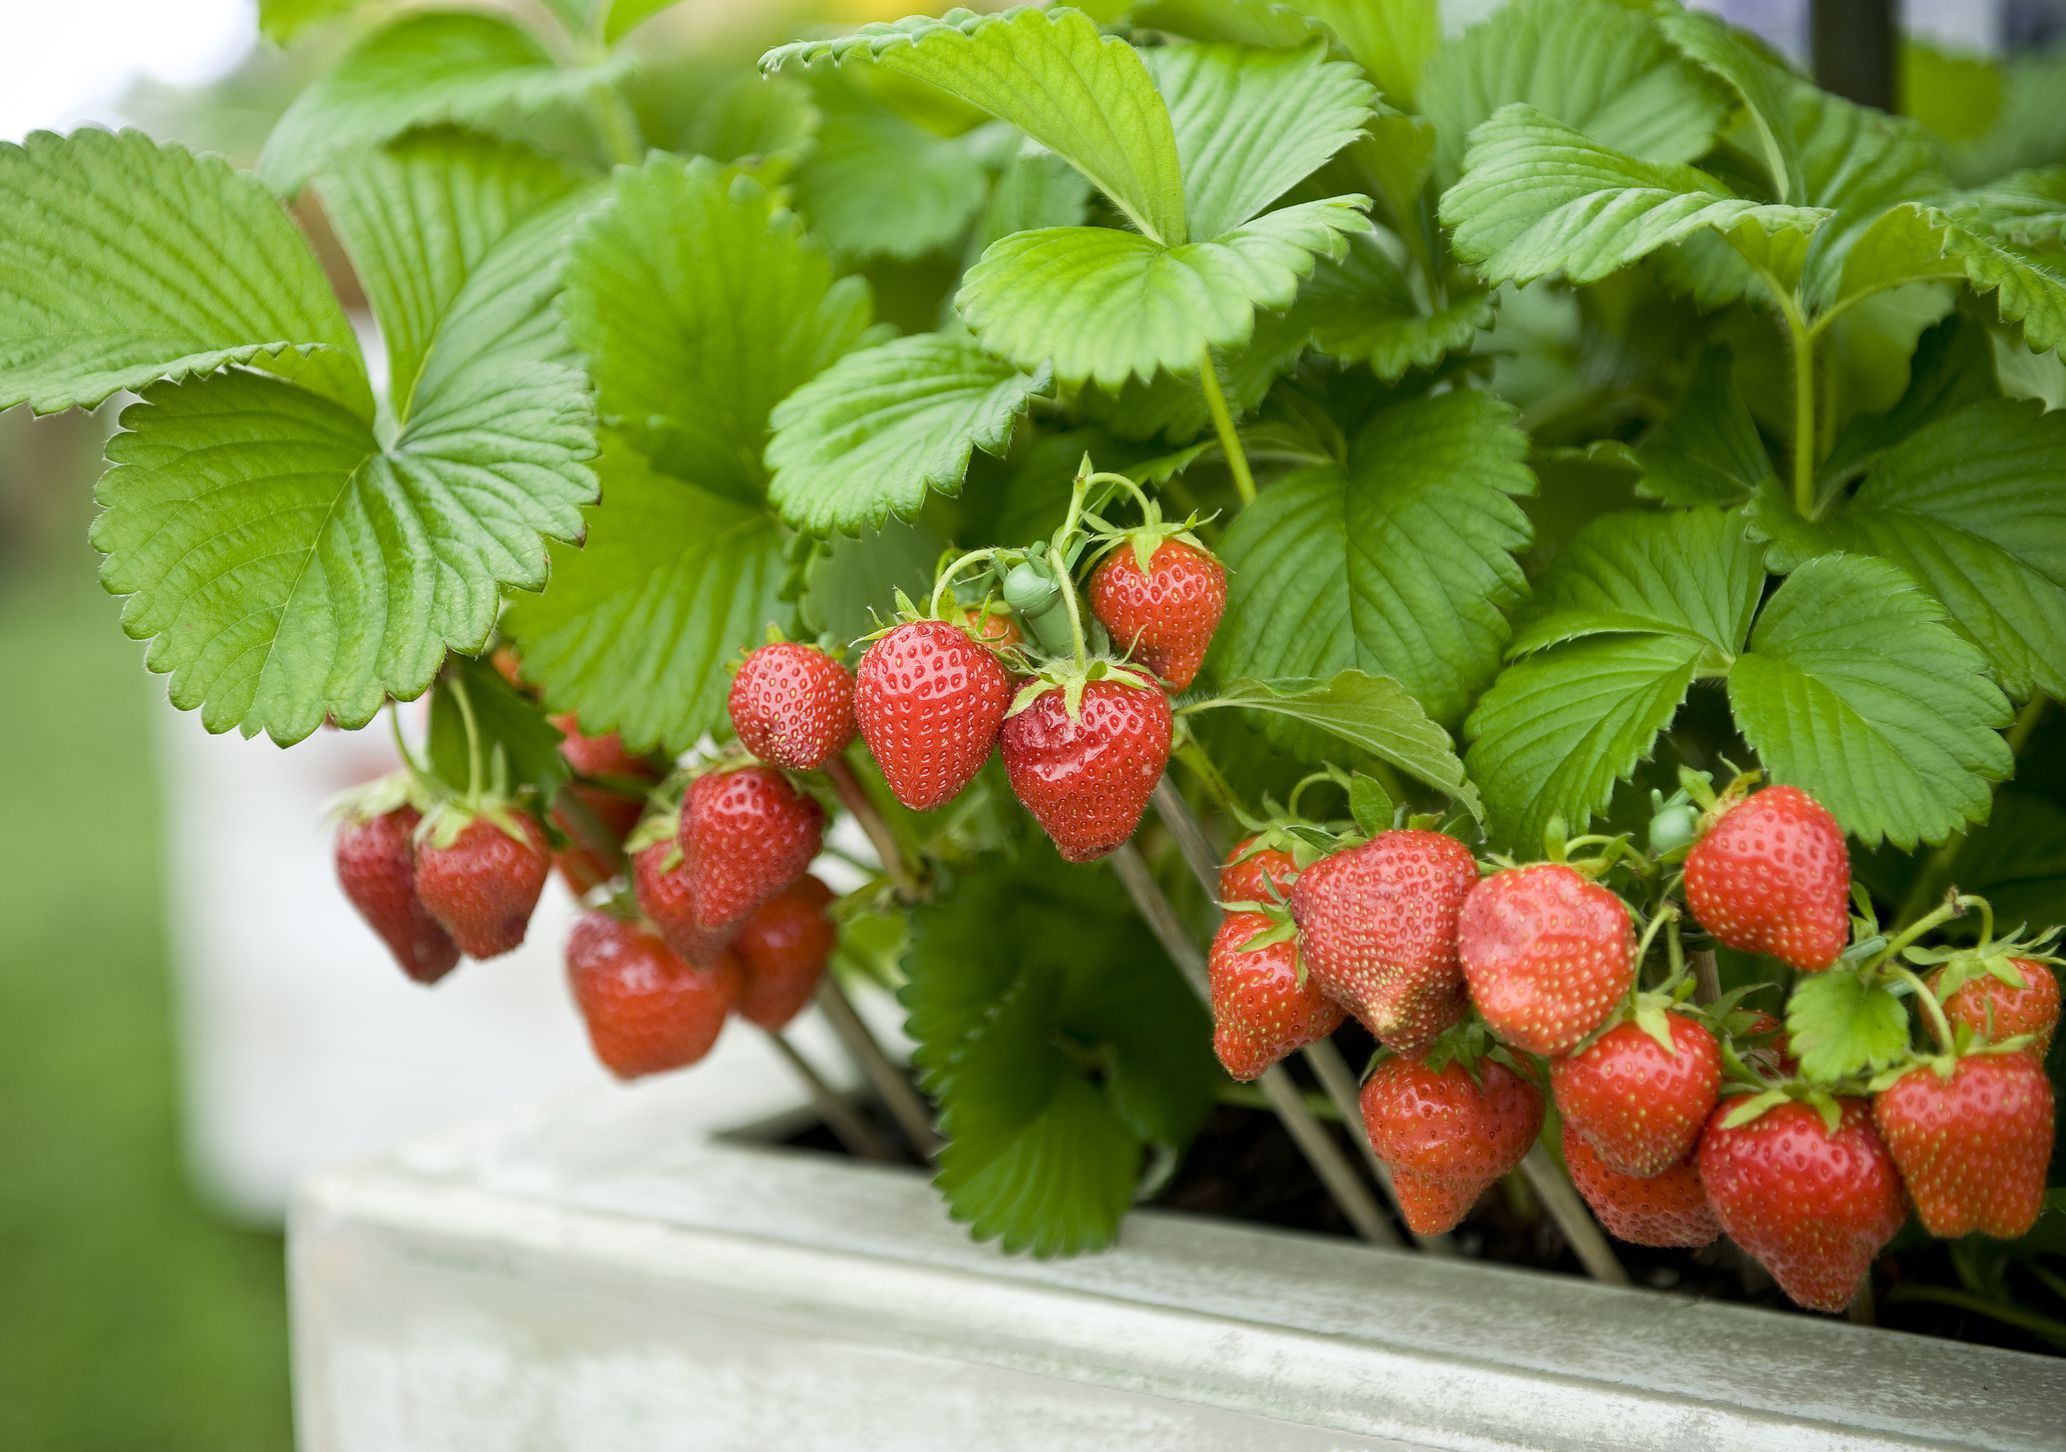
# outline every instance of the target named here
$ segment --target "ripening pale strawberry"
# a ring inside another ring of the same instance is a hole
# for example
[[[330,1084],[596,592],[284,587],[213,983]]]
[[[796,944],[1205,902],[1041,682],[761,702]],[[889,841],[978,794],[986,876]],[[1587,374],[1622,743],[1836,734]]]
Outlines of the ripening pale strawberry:
[[[2031,1055],[2011,1052],[1962,1058],[1948,1078],[1929,1063],[1910,1070],[1874,1098],[1873,1116],[1899,1168],[1925,1230],[1947,1240],[1976,1232],[2007,1240],[2029,1233],[2042,1207],[2054,1133],[2054,1105],[2050,1082],[2042,1066]]]
[[[820,649],[800,643],[770,643],[750,652],[734,676],[728,698],[729,716],[741,744],[756,757],[778,767],[796,771],[819,770],[854,738],[854,678],[845,666]]]
[[[1606,1167],[1622,1176],[1642,1177],[1660,1174],[1686,1158],[1693,1150],[1717,1102],[1722,1079],[1722,1062],[1718,1044],[1709,1029],[1680,1013],[1665,1014],[1673,1045],[1668,1049],[1632,1020],[1615,1025],[1579,1053],[1550,1062],[1552,1096],[1567,1125],[1591,1148]]]
[[[2046,964],[2026,957],[2009,960],[2025,982],[2020,989],[1984,972],[1968,980],[1942,1001],[1945,1014],[1952,1023],[1968,1025],[1976,1036],[1993,1043],[2031,1034],[2036,1040],[2025,1050],[2041,1061],[2048,1052],[2062,1009],[2058,979]],[[1939,969],[1927,980],[1934,993],[1944,970]]]
[[[739,989],[740,969],[729,955],[722,955],[708,968],[683,963],[650,929],[595,911],[578,921],[566,945],[566,964],[570,985],[597,1057],[617,1077],[627,1079],[688,1066],[702,1059],[716,1043]]]
[[[705,773],[689,784],[681,806],[678,834],[695,925],[705,930],[722,929],[740,921],[803,874],[820,851],[826,814],[816,800],[798,791],[781,773],[764,765]]]
[[[741,926],[730,950],[744,972],[744,984],[736,1005],[738,1015],[769,1031],[780,1030],[800,1012],[817,990],[837,937],[837,930],[826,910],[834,898],[828,886],[808,873],[759,908]]]
[[[1899,1173],[1863,1099],[1844,1098],[1838,1131],[1831,1135],[1818,1111],[1802,1101],[1785,1102],[1733,1130],[1723,1123],[1738,1105],[1724,1101],[1712,1115],[1697,1152],[1697,1170],[1725,1233],[1770,1272],[1788,1298],[1808,1308],[1834,1313],[1847,1309],[1877,1254],[1900,1228],[1908,1212]]]
[[[984,646],[993,650],[1002,650],[1023,643],[1023,634],[1013,615],[1000,607],[994,607],[986,611],[981,606],[960,608],[958,620],[968,634]]]
[[[1257,848],[1257,836],[1250,836],[1237,843],[1221,868],[1218,879],[1218,900],[1222,902],[1250,902],[1267,903],[1287,897],[1298,875],[1298,869],[1291,853],[1275,848]]]
[[[448,933],[424,905],[416,892],[414,834],[420,818],[415,807],[404,805],[370,817],[349,818],[341,824],[335,846],[335,867],[343,892],[371,928],[375,930],[408,978],[426,985],[437,982],[458,963],[459,951]]]
[[[1065,861],[1088,862],[1108,855],[1131,838],[1165,769],[1171,747],[1173,719],[1167,694],[1151,683],[1131,684],[1108,678],[1088,681],[1074,717],[1068,710],[1063,686],[1050,686],[1004,722],[999,746],[1014,793],[1052,839]]]
[[[1154,548],[1144,572],[1131,544],[1116,548],[1094,569],[1087,591],[1094,615],[1107,627],[1116,648],[1166,681],[1173,692],[1188,688],[1198,673],[1223,612],[1227,595],[1225,570],[1210,553],[1181,539],[1166,539]]]
[[[1840,956],[1849,938],[1849,858],[1842,831],[1831,814],[1809,795],[1792,786],[1772,786],[1730,805],[1690,852],[1685,863],[1685,898],[1700,926],[1724,944],[1743,951],[1768,954],[1804,972],[1826,969]]]
[[[1438,1071],[1405,1057],[1392,1057],[1379,1064],[1361,1090],[1361,1111],[1373,1151],[1391,1169],[1402,1215],[1415,1234],[1442,1234],[1458,1224],[1488,1187],[1520,1163],[1539,1134],[1545,1114],[1542,1098],[1531,1084],[1492,1059],[1481,1062],[1478,1082],[1456,1061]]]
[[[1709,1203],[1696,1166],[1689,1157],[1650,1177],[1637,1177],[1613,1171],[1566,1122],[1562,1131],[1562,1145],[1570,1178],[1607,1233],[1632,1244],[1664,1248],[1699,1248],[1712,1243],[1721,1233],[1720,1223]]]
[[[1566,1053],[1600,1025],[1628,992],[1635,978],[1634,945],[1628,909],[1619,897],[1564,865],[1545,863],[1500,871],[1475,886],[1458,917],[1458,953],[1470,997],[1492,1031],[1506,1043],[1546,1057]]]
[[[1343,1010],[1322,994],[1309,975],[1301,984],[1296,942],[1289,939],[1248,950],[1244,945],[1273,926],[1270,917],[1260,913],[1230,912],[1224,916],[1209,951],[1208,968],[1210,1007],[1215,1026],[1214,1049],[1227,1072],[1236,1080],[1252,1081],[1289,1054],[1332,1033],[1343,1021]]]
[[[1471,851],[1454,838],[1437,832],[1402,829],[1381,832],[1363,844],[1312,863],[1299,877],[1289,899],[1308,973],[1326,994],[1353,1014],[1384,1044],[1404,1054],[1416,1054],[1464,1016],[1463,983],[1455,950],[1459,910],[1479,880]]]
[[[472,816],[444,846],[437,831],[418,845],[414,880],[419,897],[464,954],[479,960],[503,955],[520,946],[550,870],[549,848],[540,825],[527,814],[512,811],[492,816]]]
[[[858,727],[894,796],[906,807],[922,811],[938,807],[959,794],[978,773],[995,745],[1012,696],[1010,681],[994,653],[950,623],[922,619],[897,626],[871,643],[859,666],[854,705]]]
[[[673,953],[690,964],[709,967],[727,950],[740,925],[735,923],[717,927],[702,926],[696,919],[691,875],[677,841],[672,838],[651,843],[633,854],[633,888],[640,908]]]

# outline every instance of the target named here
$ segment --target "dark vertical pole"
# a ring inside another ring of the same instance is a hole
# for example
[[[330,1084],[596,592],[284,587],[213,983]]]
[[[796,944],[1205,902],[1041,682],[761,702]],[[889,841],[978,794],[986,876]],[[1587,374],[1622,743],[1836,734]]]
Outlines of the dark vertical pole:
[[[1822,87],[1848,99],[1888,111],[1894,110],[1898,31],[1895,0],[1811,0],[1811,54],[1814,77]]]

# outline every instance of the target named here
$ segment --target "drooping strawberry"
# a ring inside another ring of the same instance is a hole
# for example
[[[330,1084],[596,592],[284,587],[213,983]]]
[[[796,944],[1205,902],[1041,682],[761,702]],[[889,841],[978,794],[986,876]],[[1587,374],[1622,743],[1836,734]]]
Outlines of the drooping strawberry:
[[[770,643],[750,652],[733,678],[728,698],[729,716],[741,744],[756,757],[778,767],[797,771],[818,770],[847,746],[855,734],[853,677],[846,667],[822,650],[801,643]]]
[[[1220,902],[1248,902],[1267,903],[1288,897],[1298,874],[1296,863],[1291,853],[1280,848],[1259,845],[1261,835],[1251,835],[1238,842],[1223,864],[1218,879],[1218,897]]]
[[[466,955],[479,960],[500,956],[520,946],[550,870],[550,856],[543,830],[529,814],[499,807],[479,814],[457,809],[442,809],[417,847],[414,882],[420,899]]]
[[[1326,994],[1354,1014],[1380,1041],[1404,1054],[1416,1054],[1463,1017],[1465,995],[1455,947],[1459,911],[1478,881],[1477,865],[1469,849],[1452,837],[1436,832],[1404,829],[1380,832],[1365,843],[1313,863],[1298,878],[1289,899],[1308,973]]]
[[[2028,1035],[2035,1036],[2027,1051],[2041,1062],[2047,1054],[2060,1016],[2061,997],[2058,979],[2046,964],[2031,958],[2011,957],[2008,965],[2024,980],[2021,989],[1984,971],[1973,976],[1943,999],[1943,1010],[1951,1023],[1968,1025],[1976,1035],[1991,1043]],[[1940,968],[1927,979],[1931,991],[1936,993],[1946,970]]]
[[[708,772],[692,781],[683,798],[678,833],[695,925],[705,930],[722,929],[738,922],[801,876],[820,852],[826,815],[816,800],[801,793],[779,772],[764,765]]]
[[[806,874],[747,917],[733,942],[732,953],[744,971],[744,984],[735,1009],[743,1018],[769,1031],[779,1030],[797,1015],[816,991],[837,937],[837,929],[826,911],[834,895],[817,877]]]
[[[702,1059],[715,1044],[740,988],[740,968],[729,955],[721,955],[707,968],[684,963],[649,928],[594,911],[578,921],[565,947],[569,983],[596,1055],[615,1076],[627,1079],[688,1066]]]
[[[448,933],[421,901],[416,890],[414,836],[420,817],[415,807],[405,804],[374,815],[347,817],[340,827],[335,846],[335,868],[345,896],[380,937],[408,978],[426,985],[437,982],[457,964],[460,952]]]
[[[1225,607],[1227,593],[1224,567],[1204,548],[1180,538],[1164,538],[1149,551],[1127,543],[1113,550],[1094,570],[1087,588],[1092,611],[1110,633],[1116,648],[1163,679],[1174,692],[1188,688],[1197,675]]]
[[[1567,1125],[1615,1174],[1640,1178],[1664,1173],[1691,1154],[1718,1100],[1722,1077],[1721,1053],[1712,1032],[1684,1014],[1665,1013],[1671,1044],[1669,1049],[1633,1020],[1617,1024],[1575,1055],[1551,1061],[1549,1072],[1553,1098]]]
[[[1071,710],[1068,686],[1048,685],[1007,716],[999,745],[1013,792],[1053,840],[1065,861],[1088,862],[1109,854],[1130,839],[1167,764],[1174,725],[1168,698],[1161,688],[1142,678],[1117,673],[1084,681],[1079,703]]]
[[[1722,1231],[1710,1205],[1694,1162],[1688,1157],[1653,1175],[1641,1178],[1612,1170],[1575,1131],[1567,1119],[1561,1136],[1565,1159],[1573,1183],[1608,1233],[1629,1243],[1653,1247],[1698,1248],[1712,1243]]]
[[[911,810],[932,810],[958,795],[980,770],[995,745],[1012,695],[1009,679],[994,653],[955,626],[938,620],[919,620],[896,626],[872,643],[861,660],[853,705],[859,729],[896,799]]]
[[[1787,1297],[1808,1308],[1835,1313],[1848,1307],[1874,1258],[1902,1225],[1907,1211],[1899,1173],[1863,1099],[1840,1099],[1838,1130],[1830,1133],[1819,1110],[1802,1101],[1786,1101],[1738,1128],[1725,1125],[1737,1105],[1724,1101],[1711,1117],[1697,1153],[1697,1170],[1724,1231],[1772,1274]]]
[[[1837,960],[1849,938],[1849,860],[1843,834],[1832,815],[1809,795],[1792,786],[1774,786],[1733,802],[1725,798],[1717,818],[1685,859],[1685,900],[1700,925],[1722,943],[1743,951],[1768,954],[1804,972],[1825,969]]]
[[[1362,1088],[1361,1109],[1371,1147],[1392,1172],[1402,1214],[1416,1234],[1442,1234],[1457,1225],[1488,1187],[1519,1164],[1539,1134],[1544,1116],[1543,1098],[1531,1084],[1493,1059],[1480,1062],[1478,1081],[1456,1060],[1438,1071],[1412,1059],[1394,1056],[1379,1064]]]
[[[705,928],[696,921],[691,876],[677,840],[671,835],[638,848],[632,855],[634,890],[638,905],[673,953],[690,964],[705,966],[714,964],[736,935],[739,924]]]
[[[1566,1053],[1598,1027],[1629,990],[1635,978],[1634,945],[1628,909],[1619,897],[1562,864],[1544,863],[1497,872],[1474,887],[1458,918],[1458,952],[1470,998],[1494,1033],[1509,1044],[1546,1057]]]
[[[1873,1099],[1873,1117],[1901,1173],[1923,1225],[1932,1235],[1947,1240],[1976,1232],[2008,1240],[2028,1234],[2042,1207],[2054,1133],[2054,1103],[2049,1079],[2039,1062],[2029,1054],[2010,1052],[1960,1058],[1947,1076],[1940,1060],[1911,1069]]]
[[[1272,918],[1262,913],[1228,912],[1223,918],[1208,955],[1209,999],[1215,1027],[1214,1050],[1227,1071],[1235,1080],[1252,1081],[1289,1054],[1332,1033],[1343,1021],[1344,1011],[1323,994],[1309,976],[1301,983],[1296,942],[1290,938],[1249,949],[1250,940],[1273,929]]]

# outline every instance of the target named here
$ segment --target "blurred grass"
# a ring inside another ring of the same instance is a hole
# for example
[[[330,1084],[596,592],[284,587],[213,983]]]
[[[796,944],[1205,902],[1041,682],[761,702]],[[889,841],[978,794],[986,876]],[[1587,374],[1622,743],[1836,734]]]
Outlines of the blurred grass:
[[[83,448],[50,449],[55,421],[0,420],[0,495],[38,491],[38,507],[0,512],[0,685],[9,693],[0,751],[0,1446],[11,1452],[283,1452],[291,1446],[281,1239],[221,1223],[196,1201],[181,1166],[171,997],[163,915],[163,838],[148,715],[163,690],[143,678],[139,648],[119,634],[116,603],[99,590],[84,535],[95,429],[81,419]]]

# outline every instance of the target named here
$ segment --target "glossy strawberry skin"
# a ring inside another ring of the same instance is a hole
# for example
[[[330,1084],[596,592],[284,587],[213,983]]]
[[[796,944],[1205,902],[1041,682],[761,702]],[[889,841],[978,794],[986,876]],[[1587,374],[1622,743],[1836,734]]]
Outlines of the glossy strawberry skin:
[[[705,930],[723,929],[737,923],[801,876],[821,850],[825,816],[820,804],[800,792],[779,772],[762,765],[707,773],[691,783],[683,798],[678,833],[695,927]]]
[[[1402,829],[1382,832],[1360,845],[1313,863],[1299,876],[1289,899],[1308,973],[1327,995],[1355,1015],[1376,1038],[1403,1054],[1416,1054],[1464,1016],[1464,994],[1455,945],[1459,911],[1478,881],[1477,865],[1469,849],[1443,833]]]
[[[741,745],[759,759],[784,769],[803,771],[820,769],[850,743],[857,729],[854,717],[854,678],[847,668],[820,649],[799,643],[772,643],[751,651],[734,676],[728,698],[729,715]]]
[[[1984,973],[1967,981],[1942,1002],[1945,1013],[1950,1022],[1970,1027],[1976,1037],[1993,1043],[2032,1034],[2034,1042],[2025,1050],[2041,1061],[2047,1054],[2060,1016],[2061,997],[2058,979],[2047,965],[2032,959],[2012,958],[2011,962],[2025,982],[2021,990]],[[1928,980],[1933,993],[1944,970],[1939,969]]]
[[[1130,839],[1167,764],[1174,724],[1168,697],[1159,687],[1093,679],[1085,687],[1076,718],[1069,717],[1063,687],[1051,687],[1003,723],[1000,745],[1013,791],[1055,843],[1064,860],[1083,863],[1106,856]]]
[[[1898,1170],[1862,1099],[1842,1099],[1839,1130],[1831,1136],[1816,1109],[1797,1101],[1781,1104],[1741,1127],[1723,1127],[1735,1104],[1724,1101],[1711,1117],[1697,1153],[1698,1172],[1725,1233],[1769,1271],[1787,1296],[1807,1308],[1836,1313],[1848,1307],[1874,1258],[1904,1223],[1907,1207]]]
[[[335,843],[335,868],[345,896],[380,937],[406,975],[420,984],[435,984],[457,964],[460,952],[444,928],[422,903],[414,884],[415,856],[413,837],[420,818],[415,808],[405,805],[380,815],[345,822]]]
[[[565,949],[569,983],[598,1059],[618,1078],[628,1079],[689,1066],[704,1057],[715,1044],[739,991],[740,969],[727,954],[705,969],[682,962],[650,929],[596,911],[576,924]]]
[[[709,928],[697,923],[691,875],[676,841],[665,840],[647,845],[632,857],[632,878],[635,896],[640,908],[672,952],[691,965],[708,966],[715,963],[736,936],[740,924]]]
[[[1652,1176],[1638,1177],[1616,1172],[1565,1122],[1562,1141],[1566,1165],[1575,1186],[1606,1232],[1626,1242],[1651,1247],[1696,1249],[1712,1243],[1721,1233],[1720,1224],[1709,1204],[1695,1164],[1689,1157]]]
[[[1199,671],[1225,607],[1227,593],[1225,570],[1212,555],[1184,541],[1171,539],[1156,545],[1144,574],[1130,545],[1113,550],[1094,570],[1087,590],[1094,615],[1107,627],[1116,648],[1166,681],[1173,692],[1188,689]]]
[[[744,971],[744,984],[735,1008],[740,1016],[769,1031],[782,1029],[808,1004],[822,977],[838,933],[826,910],[834,898],[829,888],[816,877],[807,874],[748,916],[732,943],[732,954]]]
[[[2054,1103],[2049,1079],[2038,1061],[2025,1053],[2005,1053],[1963,1058],[1948,1079],[1927,1064],[1911,1070],[1875,1097],[1872,1115],[1904,1179],[1924,1229],[1937,1238],[1950,1239],[1976,1232],[2007,1240],[2029,1233],[2042,1207],[2054,1132]]]
[[[858,670],[854,708],[859,729],[897,800],[912,810],[931,810],[958,796],[980,770],[995,745],[1012,695],[1009,678],[993,652],[950,623],[922,620],[896,626],[871,644]]]
[[[1774,785],[1729,807],[1688,854],[1685,866],[1685,900],[1701,927],[1727,946],[1774,957],[1802,971],[1821,971],[1837,960],[1849,938],[1849,860],[1842,830],[1827,810],[1798,788]]]
[[[1567,1053],[1600,1025],[1631,988],[1635,974],[1633,935],[1627,908],[1616,895],[1562,864],[1538,864],[1495,873],[1474,887],[1458,918],[1458,951],[1470,998],[1495,1034],[1509,1044],[1546,1057]]]
[[[1250,836],[1238,843],[1221,868],[1218,879],[1218,899],[1222,902],[1251,902],[1266,903],[1287,898],[1299,874],[1295,861],[1289,852],[1272,848],[1251,850],[1257,838]]]
[[[1492,1059],[1481,1062],[1479,1083],[1455,1061],[1438,1071],[1405,1057],[1393,1057],[1378,1065],[1362,1088],[1361,1110],[1372,1148],[1392,1173],[1402,1213],[1415,1234],[1441,1234],[1455,1227],[1489,1186],[1520,1163],[1539,1135],[1544,1117],[1543,1099],[1531,1084]]]
[[[1214,1049],[1231,1078],[1251,1082],[1289,1054],[1332,1033],[1343,1022],[1344,1011],[1321,993],[1310,977],[1300,984],[1297,945],[1289,939],[1247,951],[1242,946],[1273,926],[1269,917],[1260,913],[1232,912],[1225,914],[1207,956],[1210,1007],[1215,1026]]]
[[[1718,1099],[1723,1070],[1719,1048],[1711,1031],[1682,1014],[1666,1014],[1673,1047],[1668,1050],[1631,1020],[1615,1025],[1580,1052],[1550,1063],[1552,1096],[1569,1129],[1584,1141],[1606,1168],[1619,1175],[1640,1178],[1664,1173],[1691,1154]]]
[[[551,866],[544,831],[528,815],[516,814],[511,818],[523,836],[521,842],[485,816],[468,821],[448,847],[425,842],[417,850],[415,884],[420,898],[466,956],[486,960],[509,952],[521,945]]]

